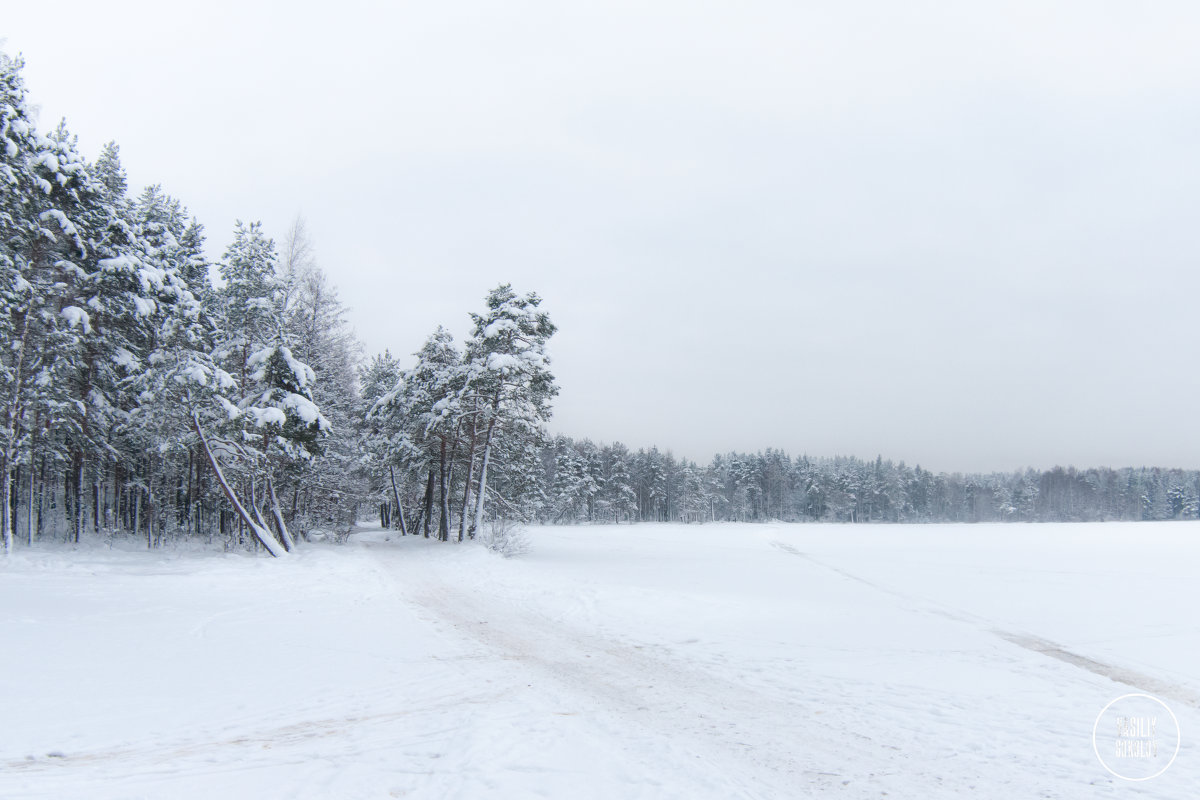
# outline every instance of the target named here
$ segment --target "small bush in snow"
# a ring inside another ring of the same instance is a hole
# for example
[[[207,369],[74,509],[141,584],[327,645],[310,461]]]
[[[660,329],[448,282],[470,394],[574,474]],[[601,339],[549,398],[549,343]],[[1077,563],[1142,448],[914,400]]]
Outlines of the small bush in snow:
[[[527,531],[524,526],[507,519],[493,519],[486,526],[483,541],[488,548],[506,558],[522,555],[528,552],[530,548],[530,542]]]

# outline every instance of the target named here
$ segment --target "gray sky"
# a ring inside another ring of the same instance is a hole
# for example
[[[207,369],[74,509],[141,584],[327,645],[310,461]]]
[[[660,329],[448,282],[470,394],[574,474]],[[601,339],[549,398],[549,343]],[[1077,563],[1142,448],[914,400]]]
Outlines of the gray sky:
[[[207,225],[213,255],[224,250],[235,218],[260,219],[278,239],[299,212],[370,353],[388,347],[406,358],[439,322],[461,336],[487,290],[503,280],[540,293],[560,330],[551,348],[562,389],[553,431],[662,448],[705,462],[717,450],[783,447],[794,454],[883,456],[946,471],[1105,465],[1200,466],[1200,270],[1200,51],[1200,5],[1190,2],[714,2],[360,3],[96,3],[10,4],[4,15],[5,50],[27,56],[26,78],[46,130],[64,114],[88,156],[115,138],[134,187],[159,181]]]

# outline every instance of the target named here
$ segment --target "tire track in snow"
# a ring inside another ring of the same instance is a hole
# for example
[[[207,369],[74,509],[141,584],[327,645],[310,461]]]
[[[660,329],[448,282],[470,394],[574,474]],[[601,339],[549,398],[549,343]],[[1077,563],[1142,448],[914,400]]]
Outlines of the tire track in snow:
[[[142,746],[119,747],[78,752],[54,752],[41,758],[10,759],[2,764],[4,770],[12,772],[48,771],[120,761],[137,761],[144,769],[135,770],[137,774],[153,772],[152,766],[172,764],[171,774],[179,772],[175,763],[181,759],[213,756],[229,750],[244,750],[252,752],[275,748],[281,749],[306,741],[334,737],[361,726],[381,725],[398,720],[438,712],[463,705],[485,705],[500,698],[503,693],[491,692],[469,697],[455,694],[430,704],[377,713],[308,719],[270,727],[251,728],[222,737],[184,738]],[[290,754],[280,760],[292,761]]]
[[[789,544],[772,539],[769,544],[784,552],[799,557],[821,568],[835,573],[846,579],[862,584],[875,590],[901,600],[914,609],[939,615],[951,620],[971,624],[981,624],[989,622],[980,617],[948,607],[931,599],[909,594],[874,582],[816,558],[807,553],[801,551]]]
[[[223,725],[198,727],[180,735],[106,747],[78,749],[63,748],[17,758],[0,761],[0,775],[26,776],[35,780],[63,777],[78,771],[97,781],[119,775],[121,779],[153,777],[168,778],[305,763],[304,747],[319,742],[322,754],[335,752],[356,753],[363,748],[392,747],[397,738],[404,741],[406,728],[414,727],[424,734],[438,726],[412,722],[424,718],[435,718],[442,724],[465,707],[486,707],[503,698],[505,693],[482,687],[464,694],[459,687],[430,686],[422,702],[403,704],[407,696],[389,698],[386,691],[366,690],[351,694],[339,693],[316,702],[300,702],[263,710],[243,717],[226,718]],[[380,592],[392,601],[402,599],[392,579],[373,560],[365,559],[354,588],[357,592]],[[220,620],[245,613],[238,608],[206,616],[186,631],[189,637],[207,638],[211,627]],[[37,796],[61,797],[52,787]],[[375,739],[389,744],[376,746]]]
[[[637,646],[590,633],[524,606],[519,599],[488,593],[482,585],[464,586],[438,578],[437,567],[424,560],[417,566],[396,551],[375,546],[370,552],[391,562],[387,569],[412,602],[506,661],[516,662],[565,689],[578,707],[567,712],[596,716],[594,721],[616,727],[627,737],[631,727],[641,732],[634,740],[654,743],[638,755],[655,762],[664,757],[677,767],[691,763],[716,770],[717,779],[730,783],[712,796],[768,798],[834,793],[844,797],[878,797],[896,772],[922,773],[926,768],[913,764],[890,742],[879,742],[852,729],[823,730],[819,738],[811,734],[824,710],[769,691],[726,679],[684,661],[651,654]],[[923,785],[936,785],[943,779],[931,773],[924,776]]]
[[[792,778],[805,770],[787,754],[759,746],[749,728],[774,730],[773,726],[757,724],[763,709],[750,707],[737,694],[746,691],[734,684],[706,685],[680,667],[665,669],[662,663],[631,648],[584,634],[572,633],[512,609],[499,609],[495,603],[483,608],[477,601],[443,584],[415,583],[413,601],[505,661],[516,662],[527,672],[531,687],[547,679],[567,690],[566,714],[580,714],[602,725],[610,721],[596,715],[619,717],[622,730],[632,724],[650,735],[636,738],[652,741],[660,756],[677,764],[701,757],[705,767],[745,759],[765,768],[793,789]],[[736,797],[751,798],[774,796],[785,787],[743,779],[748,770],[732,765],[719,771]],[[655,752],[644,750],[641,754],[655,760]],[[724,752],[713,751],[712,744],[719,744]],[[811,788],[810,780],[799,784]],[[760,768],[748,771],[757,776]]]
[[[999,630],[991,630],[995,635],[1028,650],[1059,660],[1098,675],[1158,697],[1171,699],[1194,708],[1200,708],[1200,695],[1186,687],[1129,669],[1101,661],[1070,651],[1058,643],[1036,636],[1020,634]]]
[[[1149,694],[1171,699],[1194,708],[1200,708],[1200,694],[1184,686],[1136,671],[1079,654],[1056,642],[1034,635],[1017,633],[992,627],[988,620],[956,609],[952,610],[927,598],[922,598],[878,584],[815,558],[784,542],[773,540],[769,543],[780,550],[881,592],[911,603],[925,603],[931,605],[925,611],[984,630],[1004,640],[1030,651],[1052,658]]]

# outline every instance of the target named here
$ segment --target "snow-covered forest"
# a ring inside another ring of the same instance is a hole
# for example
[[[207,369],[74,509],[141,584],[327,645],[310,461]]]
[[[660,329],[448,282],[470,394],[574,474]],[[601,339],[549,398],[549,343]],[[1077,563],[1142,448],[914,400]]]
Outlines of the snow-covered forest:
[[[791,457],[781,450],[717,455],[704,467],[653,449],[631,452],[622,445],[601,446],[558,436],[545,453],[545,503],[537,515],[541,521],[768,521],[905,522],[1079,521],[1188,519],[1197,517],[1200,473],[1192,470],[1148,468],[1061,468],[990,474],[939,474],[883,459]]]
[[[17,537],[29,542],[48,535],[78,540],[86,533],[142,535],[151,547],[172,536],[222,537],[231,544],[255,543],[277,554],[293,547],[292,525],[303,530],[311,516],[352,504],[354,448],[328,434],[362,415],[353,394],[335,390],[353,386],[353,345],[336,295],[309,259],[303,227],[293,228],[280,252],[258,224],[238,224],[218,266],[219,286],[211,283],[203,227],[181,202],[156,185],[131,194],[115,143],[107,145],[93,161],[86,160],[64,122],[46,135],[34,128],[19,59],[0,58],[0,206],[3,349],[0,379],[3,395],[2,471],[5,496],[3,526],[6,551]]]
[[[557,390],[545,345],[556,330],[539,297],[502,284],[488,293],[461,345],[442,327],[433,332],[408,363],[388,352],[365,359],[335,288],[314,260],[313,246],[300,219],[276,242],[259,223],[238,223],[221,258],[209,263],[204,226],[162,186],[130,189],[114,142],[89,161],[64,122],[45,134],[35,129],[19,60],[0,56],[0,304],[0,381],[4,548],[52,536],[77,541],[85,535],[141,537],[150,548],[181,536],[283,554],[312,534],[345,535],[364,516],[407,534],[458,540],[474,537],[493,521],[575,522],[812,520],[860,522],[1155,520],[1200,515],[1200,473],[1165,469],[1062,469],[986,475],[939,474],[878,459],[790,457],[781,451],[719,455],[704,467],[662,451],[550,436],[546,426]]]

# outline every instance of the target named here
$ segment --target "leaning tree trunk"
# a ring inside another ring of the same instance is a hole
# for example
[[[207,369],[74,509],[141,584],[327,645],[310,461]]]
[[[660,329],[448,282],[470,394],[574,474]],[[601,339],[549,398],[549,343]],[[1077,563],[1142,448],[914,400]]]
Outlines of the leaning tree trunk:
[[[250,481],[250,500],[249,507],[256,522],[264,529],[269,531],[269,527],[261,514],[260,507],[260,499],[257,495],[256,483],[256,479],[252,477]]]
[[[265,527],[258,525],[251,517],[249,513],[227,481],[202,429],[197,414],[192,415],[193,424],[214,474],[226,497],[234,508],[242,522],[249,528],[268,551],[275,557],[282,557],[287,553]]]
[[[400,531],[402,535],[407,535],[404,517],[404,513],[402,508],[395,478],[394,467],[389,464],[389,470],[393,495],[396,509],[396,516]]]
[[[266,475],[266,485],[270,502],[270,507],[280,534],[285,549],[289,552],[295,550],[295,542],[287,526],[283,516],[270,474]]]

